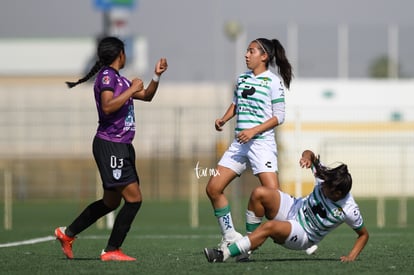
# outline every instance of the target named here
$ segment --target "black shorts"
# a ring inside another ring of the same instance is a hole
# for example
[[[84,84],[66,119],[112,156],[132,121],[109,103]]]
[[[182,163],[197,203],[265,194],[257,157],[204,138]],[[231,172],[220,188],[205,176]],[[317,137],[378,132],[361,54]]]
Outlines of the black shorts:
[[[135,151],[132,144],[110,142],[99,138],[95,137],[93,141],[93,154],[100,173],[104,189],[110,190],[118,186],[124,186],[134,182],[139,183],[139,179],[135,164]]]

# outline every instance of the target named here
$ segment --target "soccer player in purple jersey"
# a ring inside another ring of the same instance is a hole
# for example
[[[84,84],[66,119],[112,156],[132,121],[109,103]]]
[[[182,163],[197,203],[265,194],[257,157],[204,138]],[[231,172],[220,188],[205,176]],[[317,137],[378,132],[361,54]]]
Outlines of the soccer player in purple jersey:
[[[99,125],[93,143],[93,154],[101,176],[104,190],[103,198],[90,204],[83,211],[69,226],[55,228],[55,237],[60,241],[62,249],[68,259],[73,259],[72,245],[76,236],[105,215],[114,210],[120,205],[123,198],[124,204],[117,215],[106,248],[101,252],[101,261],[133,261],[137,259],[124,254],[120,249],[135,217],[140,208],[142,201],[142,196],[139,184],[139,179],[135,164],[135,153],[132,141],[135,135],[135,121],[133,100],[151,101],[156,93],[161,75],[168,69],[167,60],[163,57],[156,63],[154,75],[146,90],[141,79],[135,78],[131,81],[119,74],[119,70],[125,66],[126,60],[124,44],[121,40],[115,37],[105,37],[99,43],[97,50],[98,59],[93,67],[87,75],[76,82],[66,82],[70,88],[86,81],[96,74],[94,92],[99,121]]]

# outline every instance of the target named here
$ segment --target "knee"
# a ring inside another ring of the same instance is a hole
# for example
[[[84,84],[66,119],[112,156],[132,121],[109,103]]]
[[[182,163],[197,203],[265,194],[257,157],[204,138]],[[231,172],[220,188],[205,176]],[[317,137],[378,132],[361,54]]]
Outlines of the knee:
[[[276,232],[278,228],[278,221],[274,220],[269,220],[263,224],[263,229],[264,231],[268,237],[273,236]]]
[[[253,201],[258,201],[262,202],[264,197],[265,197],[268,191],[269,191],[268,188],[262,186],[258,186],[252,191],[250,199]]]
[[[270,220],[263,223],[253,232],[260,233],[260,235],[267,238],[272,236],[273,230],[275,226],[274,224],[274,220]]]
[[[205,190],[208,197],[211,199],[217,196],[217,191],[214,185],[209,183],[208,183]]]
[[[206,192],[207,196],[211,199],[213,199],[217,197],[221,194],[222,194],[223,190],[221,190],[218,188],[218,184],[216,184],[214,180],[210,180],[207,185],[206,188]]]

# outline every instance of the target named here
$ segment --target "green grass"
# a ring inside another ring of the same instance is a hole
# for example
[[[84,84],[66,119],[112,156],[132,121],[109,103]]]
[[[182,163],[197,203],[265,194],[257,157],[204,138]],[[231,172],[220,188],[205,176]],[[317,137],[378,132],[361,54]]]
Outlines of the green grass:
[[[340,263],[339,257],[347,253],[352,247],[356,234],[344,225],[326,237],[320,244],[316,255],[308,256],[304,252],[288,250],[274,244],[269,240],[253,254],[253,262],[243,263],[228,262],[212,264],[207,262],[202,253],[203,247],[215,247],[220,239],[218,226],[208,202],[200,203],[200,227],[194,228],[189,227],[189,217],[188,202],[145,202],[123,246],[123,250],[128,254],[137,258],[137,262],[100,262],[99,257],[100,251],[105,245],[110,231],[98,228],[94,225],[81,234],[74,244],[75,260],[66,260],[60,250],[59,244],[55,241],[48,241],[34,244],[0,248],[0,258],[1,274],[174,274],[301,274],[305,272],[309,274],[414,274],[414,214],[408,210],[408,224],[406,228],[400,228],[397,224],[397,215],[398,203],[394,201],[387,202],[386,227],[381,229],[376,227],[375,202],[366,200],[359,201],[370,235],[370,241],[357,261],[350,263]],[[16,202],[13,206],[13,229],[9,231],[0,228],[0,244],[15,242],[42,237],[51,236],[55,227],[68,224],[82,209],[86,203],[52,202]],[[413,209],[413,200],[409,200],[407,209]],[[240,222],[237,226],[242,231],[244,226]],[[4,218],[2,206],[0,218]]]

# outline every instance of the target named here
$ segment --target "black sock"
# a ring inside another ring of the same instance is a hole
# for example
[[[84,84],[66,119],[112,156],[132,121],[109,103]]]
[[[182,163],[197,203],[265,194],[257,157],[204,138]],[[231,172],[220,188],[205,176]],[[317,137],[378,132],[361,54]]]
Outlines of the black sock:
[[[65,234],[72,238],[87,228],[99,219],[110,212],[114,210],[110,208],[105,205],[102,199],[92,203],[86,207],[83,211],[72,223],[72,224],[67,227]]]
[[[126,202],[119,212],[115,220],[113,228],[105,251],[112,251],[117,249],[122,246],[122,244],[128,232],[135,217],[141,206],[142,202],[138,202],[130,203],[132,202]]]

